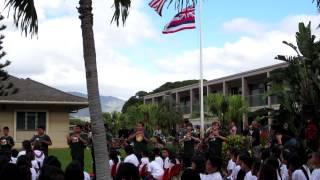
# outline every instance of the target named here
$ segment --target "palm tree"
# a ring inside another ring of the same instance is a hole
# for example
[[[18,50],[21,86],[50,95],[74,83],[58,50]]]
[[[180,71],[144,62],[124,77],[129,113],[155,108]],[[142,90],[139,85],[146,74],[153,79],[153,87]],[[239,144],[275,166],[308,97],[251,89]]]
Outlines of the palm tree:
[[[231,96],[227,96],[228,108],[226,114],[226,118],[229,122],[232,121],[238,124],[242,118],[243,113],[247,113],[248,111],[248,104],[246,100],[240,95],[233,95]]]
[[[157,118],[157,123],[165,133],[169,133],[171,129],[176,127],[176,125],[181,123],[183,121],[183,117],[182,113],[178,112],[175,108],[172,108],[176,105],[172,102],[172,98],[170,96],[169,99],[165,99],[164,101],[160,103],[158,107]]]
[[[209,108],[210,112],[214,115],[215,115],[222,121],[224,121],[225,115],[227,111],[228,107],[228,102],[226,96],[225,96],[222,94],[210,94],[206,97],[205,102]]]
[[[143,121],[145,125],[145,130],[146,128],[147,132],[152,132],[154,127],[156,126],[157,122],[157,117],[158,109],[159,109],[158,105],[152,104],[143,104],[139,106],[138,105],[138,110],[143,117]]]
[[[105,180],[110,177],[110,170],[107,168],[108,156],[106,141],[106,134],[103,121],[100,100],[97,69],[96,62],[96,54],[93,27],[92,0],[80,0],[78,11],[80,15],[83,44],[83,50],[86,73],[87,88],[90,116],[92,125],[93,141],[94,152],[95,156],[96,174],[97,179]],[[37,34],[38,30],[38,20],[36,10],[34,4],[34,0],[7,0],[6,5],[9,9],[13,9],[14,24],[24,32],[27,37],[28,33],[32,36]],[[119,18],[121,17],[122,22],[124,23],[128,15],[131,0],[114,0],[115,6],[114,4],[115,11],[112,20],[119,24]]]
[[[226,122],[233,121],[238,124],[242,117],[243,113],[247,113],[248,111],[248,103],[239,95],[224,96],[223,94],[210,94],[206,97],[205,101],[209,108],[209,109],[213,115],[216,115],[221,121],[223,126]]]
[[[318,8],[320,8],[320,0],[315,0],[312,1],[315,2],[316,1],[317,7]]]
[[[277,97],[281,105],[280,109],[277,113],[281,112],[291,115],[286,120],[293,125],[299,134],[309,118],[317,119],[319,117],[320,101],[320,57],[319,53],[320,49],[320,42],[311,30],[311,24],[309,21],[309,24],[299,23],[299,30],[296,34],[296,45],[284,41],[284,43],[290,47],[296,52],[296,56],[290,56],[280,55],[276,56],[276,59],[288,63],[288,67],[278,70],[273,71],[269,79],[270,88],[268,94]]]

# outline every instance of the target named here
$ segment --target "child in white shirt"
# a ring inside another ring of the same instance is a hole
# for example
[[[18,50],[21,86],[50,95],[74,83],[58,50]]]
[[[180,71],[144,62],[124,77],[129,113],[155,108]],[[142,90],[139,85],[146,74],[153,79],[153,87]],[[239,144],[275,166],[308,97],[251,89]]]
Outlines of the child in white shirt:
[[[134,153],[134,151],[132,147],[132,146],[129,145],[125,147],[125,151],[127,154],[126,158],[124,160],[125,163],[131,163],[135,165],[137,167],[138,167],[140,163],[137,157]]]
[[[18,155],[19,152],[15,149],[12,149],[11,154],[11,156],[10,163],[15,164],[16,164]]]
[[[155,148],[154,147],[153,152],[155,156],[155,160],[160,166],[161,167],[163,168],[164,166],[164,160],[161,158],[160,153],[160,149],[159,148]]]
[[[230,150],[229,156],[230,154],[230,158],[228,162],[227,169],[227,174],[228,172],[227,177],[230,179],[232,179],[232,173],[236,166],[236,157],[233,156],[235,156],[235,153],[237,157],[237,152],[234,151],[236,150],[232,150],[231,152]]]
[[[150,163],[149,160],[148,154],[149,155],[147,151],[146,151],[142,153],[141,164],[139,166],[139,172],[141,172],[141,171],[144,166],[149,164]]]
[[[320,180],[320,152],[314,152],[312,155],[311,163],[314,167],[315,168],[312,172],[310,180]]]
[[[218,157],[209,157],[207,161],[206,162],[206,170],[207,174],[200,174],[200,176],[201,180],[223,180],[223,179],[220,172],[222,163],[222,160]]]
[[[150,176],[154,179],[158,180],[162,180],[164,174],[164,170],[162,166],[160,166],[160,165],[155,159],[155,155],[152,153],[150,153],[149,158],[150,162],[151,161],[148,165],[148,170],[149,176]]]

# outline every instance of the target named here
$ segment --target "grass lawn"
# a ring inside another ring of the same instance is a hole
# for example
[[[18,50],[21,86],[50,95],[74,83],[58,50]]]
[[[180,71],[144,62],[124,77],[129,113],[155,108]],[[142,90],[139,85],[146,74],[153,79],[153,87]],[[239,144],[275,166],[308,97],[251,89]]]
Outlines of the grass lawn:
[[[49,149],[49,155],[52,155],[57,157],[60,161],[62,165],[62,169],[64,170],[65,168],[71,161],[70,149],[68,148],[64,148],[62,149]],[[89,173],[93,172],[92,171],[92,159],[90,150],[86,149],[85,152],[85,158],[84,162],[85,166],[85,171]]]

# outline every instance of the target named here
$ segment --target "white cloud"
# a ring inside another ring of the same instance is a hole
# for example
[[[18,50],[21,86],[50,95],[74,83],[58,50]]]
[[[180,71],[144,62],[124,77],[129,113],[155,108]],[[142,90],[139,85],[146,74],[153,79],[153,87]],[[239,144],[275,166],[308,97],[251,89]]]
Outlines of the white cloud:
[[[80,21],[76,9],[77,3],[63,0],[57,1],[48,3],[40,2],[37,6],[38,12],[40,19],[38,39],[31,39],[21,36],[20,32],[11,26],[11,19],[5,22],[10,26],[5,32],[6,37],[5,42],[5,49],[8,53],[7,58],[13,62],[7,70],[14,75],[21,77],[29,77],[49,85],[68,91],[86,92],[84,66],[82,54],[82,39],[80,25]],[[143,84],[139,79],[148,75],[141,68],[134,65],[129,59],[118,52],[116,48],[129,48],[139,44],[146,39],[156,39],[151,19],[140,11],[141,7],[141,0],[133,2],[131,11],[125,27],[118,27],[109,24],[112,16],[111,1],[95,1],[93,13],[94,13],[94,27],[100,85],[102,94],[126,98],[133,94],[135,90],[143,89]],[[62,14],[65,12],[69,12],[69,14]]]
[[[223,25],[223,29],[228,32],[241,33],[245,33],[251,35],[258,35],[263,32],[266,28],[266,25],[255,21],[250,19],[244,18],[236,18],[224,23]]]
[[[311,20],[312,22],[318,22],[319,16],[296,16],[285,18],[283,21],[273,26],[275,28],[268,31],[260,30],[248,35],[241,36],[236,42],[227,42],[221,47],[208,46],[203,49],[204,61],[204,77],[209,80],[220,77],[248,70],[278,63],[280,63],[280,61],[275,60],[274,57],[279,54],[290,55],[295,55],[293,50],[281,43],[284,40],[294,43],[295,41],[295,33],[298,29],[298,22],[302,21],[307,22]],[[190,50],[182,53],[174,57],[169,57],[158,59],[155,63],[160,72],[164,72],[169,78],[168,79],[178,80],[189,79],[193,77],[199,77],[199,50]],[[317,24],[314,23],[312,28],[315,34],[319,34],[316,28]],[[240,27],[248,23],[246,22],[251,22],[251,20],[246,21],[241,21],[245,24],[236,24]],[[238,21],[238,19],[230,21],[231,23],[227,22],[224,24],[233,24],[233,22]]]
[[[150,60],[152,70],[145,68],[137,63],[125,52],[126,48],[134,47],[149,40],[159,41],[153,22],[142,10],[142,4],[145,0],[134,0],[132,6],[131,13],[125,27],[118,27],[109,24],[112,16],[111,1],[94,1],[94,27],[100,88],[101,94],[127,98],[139,90],[145,90],[149,91],[168,81],[175,81],[189,79],[197,79],[199,75],[199,53],[198,49],[178,52],[176,56],[161,55],[160,59]],[[24,38],[16,29],[9,27],[6,32],[5,49],[8,53],[6,57],[13,62],[9,67],[9,72],[23,78],[29,77],[46,84],[68,91],[86,92],[84,64],[82,54],[82,39],[79,19],[75,8],[77,5],[76,1],[62,0],[40,1],[37,5],[40,20],[39,39]],[[278,54],[289,54],[294,52],[280,42],[284,40],[294,42],[294,34],[297,29],[297,23],[302,19],[315,21],[319,16],[305,16],[286,17],[282,22],[272,25],[273,29],[264,27],[263,23],[256,22],[249,19],[236,19],[226,23],[222,26],[227,30],[246,33],[234,42],[227,42],[221,47],[208,46],[204,48],[204,75],[207,80],[212,79],[235,73],[277,63],[273,58]],[[145,53],[145,49],[141,48],[141,54]]]

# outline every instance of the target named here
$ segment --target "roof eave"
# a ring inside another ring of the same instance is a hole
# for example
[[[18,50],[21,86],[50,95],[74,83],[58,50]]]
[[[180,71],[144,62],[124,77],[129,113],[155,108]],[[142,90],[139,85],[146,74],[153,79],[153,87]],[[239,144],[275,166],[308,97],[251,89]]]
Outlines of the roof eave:
[[[88,102],[78,102],[62,101],[22,101],[6,100],[0,100],[0,104],[31,104],[48,105],[74,105],[87,106],[89,105]]]

